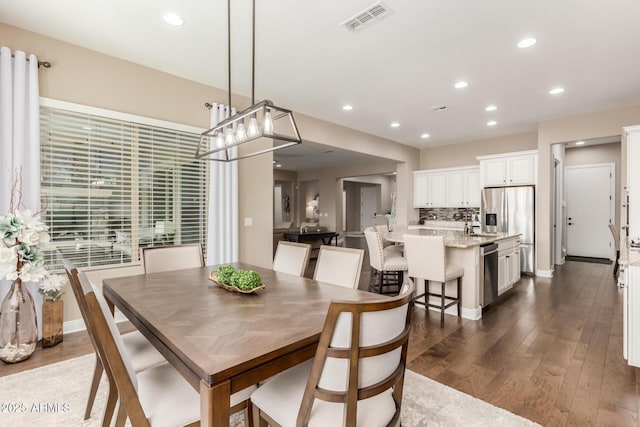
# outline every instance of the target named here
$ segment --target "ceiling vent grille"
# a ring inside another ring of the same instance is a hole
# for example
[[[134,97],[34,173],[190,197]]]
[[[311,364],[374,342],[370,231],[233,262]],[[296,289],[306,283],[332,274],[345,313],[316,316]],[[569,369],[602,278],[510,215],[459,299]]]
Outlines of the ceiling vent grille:
[[[366,9],[358,13],[341,24],[349,30],[354,31],[359,30],[369,25],[381,20],[392,13],[390,9],[380,1],[375,3]]]

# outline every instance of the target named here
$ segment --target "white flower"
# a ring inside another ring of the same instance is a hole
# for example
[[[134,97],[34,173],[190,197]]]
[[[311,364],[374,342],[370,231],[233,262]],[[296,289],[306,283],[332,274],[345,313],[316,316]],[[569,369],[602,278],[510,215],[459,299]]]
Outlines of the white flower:
[[[6,248],[0,247],[0,279],[5,278],[11,280],[15,280],[17,277],[16,269],[17,267],[17,258],[16,247],[12,247]]]
[[[67,283],[67,279],[62,275],[47,275],[43,280],[39,288],[40,293],[45,296],[45,299],[56,301],[62,297],[63,293],[60,289]]]
[[[42,266],[34,266],[31,264],[24,263],[18,275],[22,280],[24,282],[37,282],[44,278],[47,273],[46,269]]]

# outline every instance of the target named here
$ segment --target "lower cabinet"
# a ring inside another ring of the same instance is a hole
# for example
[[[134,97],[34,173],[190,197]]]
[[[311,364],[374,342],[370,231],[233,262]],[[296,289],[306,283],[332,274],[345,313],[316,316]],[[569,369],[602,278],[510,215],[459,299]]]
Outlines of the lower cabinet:
[[[500,295],[513,287],[513,285],[519,281],[521,276],[520,267],[520,258],[519,241],[515,239],[509,239],[499,242],[498,273],[498,295]]]
[[[625,270],[625,287],[623,291],[623,354],[629,365],[633,366],[640,367],[640,266],[628,266]]]

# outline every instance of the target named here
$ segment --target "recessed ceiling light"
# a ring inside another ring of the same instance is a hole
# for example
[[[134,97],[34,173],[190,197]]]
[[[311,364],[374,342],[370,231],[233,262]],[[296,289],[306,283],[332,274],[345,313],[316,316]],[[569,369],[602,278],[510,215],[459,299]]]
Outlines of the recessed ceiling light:
[[[485,111],[489,112],[498,110],[497,109],[497,106],[493,105],[486,106]]]
[[[518,48],[527,48],[532,46],[536,44],[537,43],[537,39],[533,38],[525,38],[521,40],[517,43]]]
[[[169,24],[173,26],[180,26],[184,24],[184,20],[181,17],[174,13],[166,13],[163,17],[164,21]]]
[[[455,82],[454,87],[458,89],[465,88],[469,85],[469,83],[465,81],[460,81],[456,83]]]
[[[351,111],[353,110],[353,106],[349,105],[345,105],[341,108],[345,111]]]
[[[390,126],[393,128],[396,128],[400,126],[401,125],[397,122],[392,122]]]
[[[493,126],[497,125],[497,121],[490,120],[492,121],[488,121],[487,124],[486,122],[487,126]]]
[[[585,143],[585,141],[578,141],[574,144],[577,145],[584,145]]]
[[[549,94],[554,95],[560,94],[564,92],[565,90],[564,88],[560,87],[555,87],[549,91]]]
[[[423,133],[422,135],[421,133],[421,138],[424,139],[426,139],[430,137],[431,136],[427,133]]]

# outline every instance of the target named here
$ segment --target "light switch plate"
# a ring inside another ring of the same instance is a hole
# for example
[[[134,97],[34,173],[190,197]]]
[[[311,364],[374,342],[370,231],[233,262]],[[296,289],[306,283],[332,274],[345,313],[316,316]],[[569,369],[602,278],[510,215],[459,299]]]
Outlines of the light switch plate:
[[[253,225],[253,219],[251,218],[244,218],[244,226],[247,227],[252,227]]]

